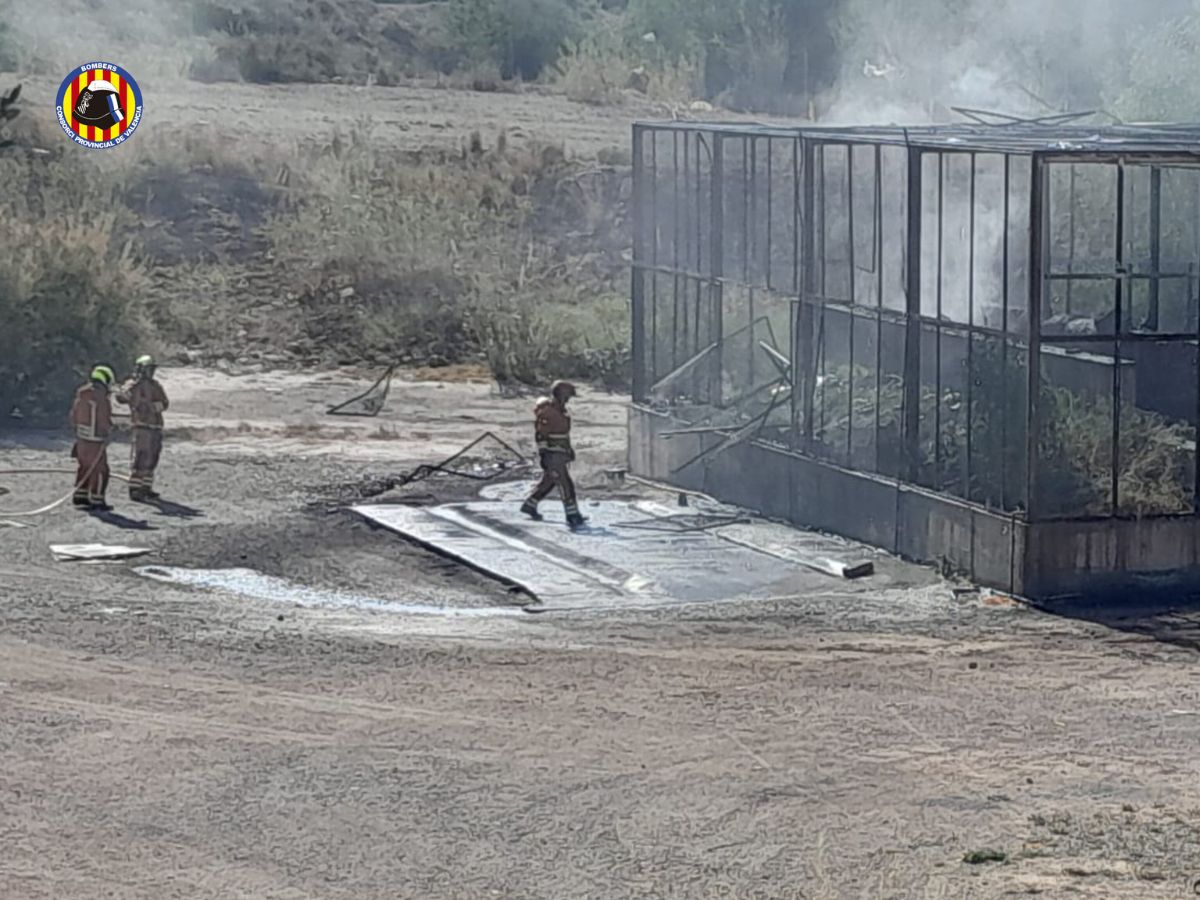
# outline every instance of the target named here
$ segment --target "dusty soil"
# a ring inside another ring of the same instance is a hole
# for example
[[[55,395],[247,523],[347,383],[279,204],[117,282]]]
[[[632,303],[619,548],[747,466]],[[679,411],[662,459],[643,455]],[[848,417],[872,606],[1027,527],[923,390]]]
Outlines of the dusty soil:
[[[858,597],[831,580],[823,593],[756,605],[739,601],[644,612],[527,616],[503,588],[330,510],[331,488],[441,458],[488,428],[525,446],[527,400],[501,400],[487,384],[398,383],[381,420],[335,420],[320,413],[363,382],[346,375],[219,375],[173,370],[164,375],[176,399],[161,486],[200,517],[168,517],[114,495],[122,518],[105,523],[67,509],[0,532],[0,890],[4,898],[177,898],[780,897],[1187,897],[1200,870],[1200,701],[1195,634],[1185,618],[1087,623],[961,594],[924,573],[921,587]],[[313,608],[160,584],[134,574],[135,563],[84,565],[52,562],[46,544],[90,540],[153,547],[152,565],[254,568],[304,585],[426,605],[494,610],[495,616],[408,615],[346,606]],[[585,488],[603,501],[599,470],[620,462],[624,416],[620,398],[588,393],[578,407]],[[0,470],[64,465],[66,448],[55,435],[9,434],[0,439]],[[0,476],[0,511],[35,507],[65,490],[63,476]],[[467,490],[445,478],[412,487],[415,500]],[[967,864],[963,855],[989,849],[1007,861]]]

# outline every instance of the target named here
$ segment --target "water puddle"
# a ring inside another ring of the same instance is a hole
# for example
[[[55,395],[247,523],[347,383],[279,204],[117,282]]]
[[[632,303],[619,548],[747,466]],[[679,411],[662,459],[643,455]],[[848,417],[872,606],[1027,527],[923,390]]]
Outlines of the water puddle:
[[[490,607],[478,608],[448,607],[387,601],[342,591],[313,588],[248,569],[195,569],[155,566],[145,566],[135,570],[139,575],[160,582],[219,591],[259,600],[320,609],[355,609],[404,615],[456,618],[488,618],[525,615],[518,607]]]

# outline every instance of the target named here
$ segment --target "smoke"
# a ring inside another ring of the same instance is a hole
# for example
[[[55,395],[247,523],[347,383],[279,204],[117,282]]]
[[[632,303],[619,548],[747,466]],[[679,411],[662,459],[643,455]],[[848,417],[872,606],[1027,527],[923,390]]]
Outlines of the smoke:
[[[1195,0],[1159,0],[1151,5],[1139,0],[1099,0],[1056,2],[1045,0],[842,0],[840,11],[841,76],[820,103],[824,119],[838,124],[916,124],[957,119],[953,107],[968,107],[1028,116],[1103,108],[1129,79],[1130,44],[1143,28],[1195,9]]]

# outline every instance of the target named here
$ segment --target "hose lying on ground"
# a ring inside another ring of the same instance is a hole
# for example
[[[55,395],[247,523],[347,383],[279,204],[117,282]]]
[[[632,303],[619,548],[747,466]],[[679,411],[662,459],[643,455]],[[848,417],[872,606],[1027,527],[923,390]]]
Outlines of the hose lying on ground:
[[[73,487],[66,495],[51,503],[34,510],[13,512],[0,510],[0,517],[7,518],[30,518],[45,514],[52,511],[67,502],[74,496],[75,488]],[[26,469],[0,470],[0,476],[43,474],[61,474],[76,475],[76,469],[43,468]],[[83,477],[84,482],[89,478],[100,461],[99,458]],[[126,476],[112,473],[111,477],[127,482],[131,480]]]

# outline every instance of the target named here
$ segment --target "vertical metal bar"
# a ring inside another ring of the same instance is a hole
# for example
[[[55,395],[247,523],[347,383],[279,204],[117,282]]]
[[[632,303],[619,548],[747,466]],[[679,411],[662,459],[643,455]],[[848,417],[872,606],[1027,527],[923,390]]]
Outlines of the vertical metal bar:
[[[816,362],[813,345],[813,289],[816,280],[815,183],[816,149],[810,139],[801,138],[803,153],[803,217],[801,221],[803,232],[803,261],[800,305],[795,349],[793,353],[793,376],[802,399],[801,404],[803,436],[802,449],[810,455],[813,451],[814,427],[814,401]]]
[[[1001,342],[1001,381],[1005,397],[1002,408],[1001,423],[1001,478],[1000,493],[1002,509],[1008,511],[1016,504],[1009,503],[1008,486],[1008,470],[1011,454],[1009,428],[1009,406],[1006,398],[1009,383],[1008,354],[1010,340],[1009,333],[1010,244],[1011,238],[1011,156],[1005,153],[1003,172],[1003,188],[1002,297],[1001,328],[1003,335]],[[1026,472],[1026,483],[1031,475]]]
[[[1074,275],[1077,243],[1076,224],[1075,214],[1076,210],[1076,185],[1077,173],[1076,166],[1072,163],[1069,167],[1069,195],[1068,226],[1069,243],[1068,252],[1068,274]],[[1069,279],[1067,283],[1066,302],[1066,313],[1069,318],[1073,312],[1073,279]]]
[[[701,329],[704,288],[704,257],[703,224],[706,212],[703,207],[702,143],[702,132],[695,132],[695,164],[694,168],[695,178],[695,226],[696,280],[695,287],[696,295],[693,319],[694,336],[692,349],[688,357],[693,357],[701,351]]]
[[[966,452],[964,470],[964,488],[963,495],[965,499],[972,500],[972,462],[974,425],[973,414],[974,351],[975,333],[975,310],[976,216],[977,154],[971,153],[969,158],[971,166],[969,191],[968,258],[968,321],[966,359]]]
[[[809,239],[811,235],[811,168],[808,162],[808,145],[798,134],[793,140],[793,182],[794,203],[792,213],[793,239],[793,291],[796,296],[792,308],[790,340],[791,344],[792,389],[790,402],[792,419],[791,449],[797,450],[802,448],[801,422],[807,420],[804,397],[806,379],[807,357],[801,351],[803,344],[802,331],[811,319],[806,312],[807,304],[806,295],[809,260]]]
[[[754,286],[757,282],[757,263],[759,227],[758,214],[758,139],[752,136],[749,140],[749,179],[747,190],[749,199],[746,231],[748,242],[745,248],[746,258],[747,283],[750,287],[748,294],[748,318],[749,325],[746,363],[748,376],[748,388],[754,388],[756,379],[756,330],[755,323],[757,319]]]
[[[753,152],[753,139],[743,137],[742,144],[742,237],[741,244],[742,282],[747,285],[750,280],[749,260],[750,256],[749,209],[750,183],[750,159]]]
[[[681,230],[680,217],[680,201],[679,178],[680,173],[679,156],[679,131],[672,131],[673,145],[673,192],[672,197],[673,212],[672,267],[673,278],[672,313],[672,357],[671,370],[676,368],[680,365],[678,344],[679,332],[679,274],[680,269],[679,248]]]
[[[1195,363],[1196,367],[1196,378],[1194,382],[1196,389],[1196,401],[1195,418],[1193,422],[1194,446],[1193,470],[1194,474],[1194,496],[1193,511],[1194,515],[1200,516],[1200,310],[1198,306],[1197,289],[1200,284],[1196,278],[1197,262],[1189,264],[1189,284],[1188,301],[1189,315],[1193,318],[1196,331]],[[1192,192],[1193,204],[1193,214],[1196,260],[1200,262],[1200,176],[1198,170],[1189,170],[1196,183]]]
[[[1145,326],[1153,331],[1159,331],[1160,311],[1161,237],[1162,213],[1161,203],[1162,195],[1162,168],[1153,166],[1150,173],[1150,247],[1152,271],[1149,288],[1149,309]]]
[[[765,282],[768,292],[772,289],[773,281],[772,274],[773,218],[773,197],[774,191],[773,168],[773,155],[774,139],[768,138],[766,142],[767,147],[766,170],[766,242],[763,261],[765,272]]]
[[[854,190],[854,144],[846,144],[846,152],[847,220],[849,284],[849,333],[848,337],[849,369],[847,382],[848,404],[848,414],[846,456],[846,466],[851,468],[853,457],[854,403],[855,354],[856,297]]]
[[[659,374],[658,363],[659,338],[658,331],[658,313],[659,301],[658,294],[659,276],[657,270],[659,260],[660,222],[658,200],[658,133],[655,129],[652,133],[651,148],[651,193],[650,211],[653,233],[651,248],[651,326],[650,365],[651,379],[656,380]]]
[[[1115,517],[1119,512],[1120,463],[1121,409],[1121,336],[1124,330],[1124,312],[1123,307],[1124,293],[1130,282],[1125,264],[1124,240],[1125,228],[1125,170],[1123,162],[1118,162],[1116,174],[1116,264],[1118,275],[1115,283],[1114,298],[1113,366],[1112,401],[1112,437],[1111,478],[1112,482],[1111,511]]]
[[[701,152],[703,143],[700,132],[695,132],[695,197],[696,215],[695,219],[696,229],[695,237],[696,255],[696,274],[700,276],[704,274],[703,217],[704,211],[702,207],[703,189],[702,160]]]
[[[877,295],[876,310],[876,358],[874,442],[875,453],[874,470],[878,474],[881,468],[880,451],[880,432],[883,373],[883,318],[884,288],[883,235],[884,231],[883,208],[882,145],[876,144],[874,149],[875,161],[875,213],[875,221],[874,248],[876,263]]]
[[[922,174],[923,156],[921,150],[910,146],[906,149],[908,155],[907,192],[907,258],[904,417],[905,480],[915,483],[919,474],[920,460],[921,332]]]
[[[711,182],[711,220],[710,243],[711,271],[710,294],[710,334],[717,347],[710,370],[710,403],[719,407],[723,405],[722,387],[724,351],[723,294],[724,248],[724,141],[720,134],[714,133],[713,138]]]
[[[793,194],[792,222],[793,238],[793,251],[792,293],[798,296],[801,294],[800,272],[801,260],[801,243],[800,234],[803,223],[801,213],[801,199],[802,195],[800,150],[801,142],[799,138],[795,138],[792,142],[793,152],[792,156]]]
[[[822,401],[819,416],[821,434],[825,434],[826,408],[824,387],[827,383],[827,352],[828,334],[826,329],[827,319],[828,283],[827,279],[828,267],[827,227],[828,223],[826,152],[826,144],[819,144],[817,150],[818,177],[817,186],[817,216],[820,222],[820,229],[817,236],[819,250],[820,264],[819,306],[815,360],[820,362],[820,379],[819,383],[822,387]]]
[[[944,261],[945,181],[945,153],[938,153],[937,228],[937,273],[936,296],[935,353],[934,458],[934,488],[940,491],[943,487],[942,432],[942,411],[943,403],[942,380],[942,349]]]
[[[633,167],[633,264],[631,270],[631,318],[632,392],[634,401],[644,401],[648,393],[645,352],[645,330],[644,265],[645,217],[643,205],[645,201],[643,139],[644,129],[635,124],[632,129]]]
[[[682,265],[677,265],[676,269],[686,272],[694,271],[693,266],[691,238],[692,229],[690,220],[694,198],[690,189],[691,183],[690,145],[693,137],[693,132],[683,132],[682,172],[678,174],[682,183],[683,196],[680,204],[682,211],[682,226],[679,237],[683,247]],[[683,274],[677,281],[677,294],[682,285],[682,298],[677,307],[682,309],[682,326],[677,318],[675,327],[681,339],[683,360],[690,358],[693,352],[690,345],[690,300],[691,286],[689,278]]]
[[[1026,451],[1027,510],[1030,521],[1037,520],[1037,478],[1042,409],[1040,376],[1042,311],[1044,295],[1044,272],[1046,241],[1045,190],[1048,182],[1046,164],[1041,154],[1034,153],[1031,159],[1030,202],[1030,242],[1028,316],[1028,381]]]

